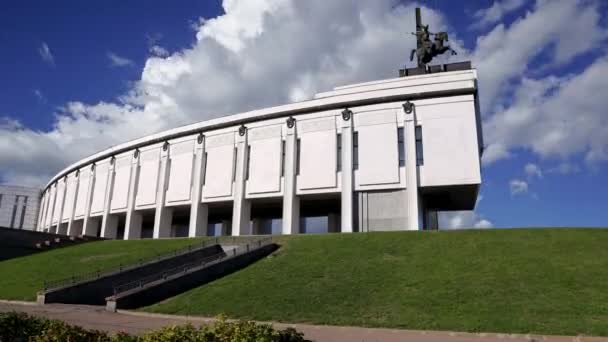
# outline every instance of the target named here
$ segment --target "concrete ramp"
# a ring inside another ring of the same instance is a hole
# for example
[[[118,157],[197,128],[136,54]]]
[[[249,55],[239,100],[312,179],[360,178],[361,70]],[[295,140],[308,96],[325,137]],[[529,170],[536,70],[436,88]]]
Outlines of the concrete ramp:
[[[80,275],[70,278],[46,282],[43,290],[38,293],[38,304],[54,303],[75,304],[103,305],[106,303],[105,298],[114,294],[114,288],[121,284],[129,283],[138,279],[146,279],[154,275],[194,262],[199,262],[213,258],[219,258],[226,255],[216,239],[212,239],[177,250],[171,253],[132,265],[103,272],[94,272]]]
[[[249,242],[245,245],[238,246],[232,246],[222,255],[214,255],[148,276],[115,286],[113,295],[106,298],[106,310],[113,311],[120,309],[132,309],[156,303],[207,283],[245,267],[275,251],[278,247],[270,238]]]

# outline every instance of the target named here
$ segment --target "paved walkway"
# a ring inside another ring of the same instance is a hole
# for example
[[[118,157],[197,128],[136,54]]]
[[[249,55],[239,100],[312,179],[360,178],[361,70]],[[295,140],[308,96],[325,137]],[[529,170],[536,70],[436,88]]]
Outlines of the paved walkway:
[[[214,320],[207,318],[162,315],[125,311],[114,313],[105,311],[103,307],[80,305],[50,304],[39,306],[33,303],[0,301],[0,312],[13,311],[25,312],[29,314],[62,320],[68,323],[86,328],[116,332],[121,331],[136,334],[170,325],[191,323],[195,325],[205,324]],[[398,342],[406,341],[437,342],[445,341],[454,342],[476,341],[481,342],[508,341],[538,341],[559,342],[574,341],[578,342],[603,341],[608,342],[608,338],[525,335],[486,333],[463,333],[439,331],[423,331],[330,326],[319,326],[304,324],[291,324],[271,323],[277,328],[293,327],[305,334],[307,338],[315,341]]]

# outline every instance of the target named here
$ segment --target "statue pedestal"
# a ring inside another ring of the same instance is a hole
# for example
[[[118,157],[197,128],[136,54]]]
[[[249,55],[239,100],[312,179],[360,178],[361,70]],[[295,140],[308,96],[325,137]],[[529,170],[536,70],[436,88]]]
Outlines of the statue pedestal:
[[[471,63],[469,60],[464,62],[453,63],[445,64],[433,65],[429,65],[422,67],[409,68],[399,69],[399,77],[403,77],[419,75],[442,72],[464,70],[468,70],[472,69]]]

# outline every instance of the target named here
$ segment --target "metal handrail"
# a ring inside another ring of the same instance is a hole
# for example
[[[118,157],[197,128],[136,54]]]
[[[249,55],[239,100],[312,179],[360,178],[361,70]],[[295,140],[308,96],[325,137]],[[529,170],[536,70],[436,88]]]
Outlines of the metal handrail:
[[[59,288],[87,281],[98,279],[106,276],[124,272],[137,268],[149,263],[162,261],[180,255],[182,255],[208,247],[219,243],[219,238],[217,237],[213,239],[204,240],[200,243],[187,245],[186,247],[179,248],[168,253],[160,255],[156,255],[148,258],[140,258],[138,262],[125,266],[120,263],[118,267],[114,267],[103,270],[97,270],[72,276],[54,280],[47,280],[43,281],[43,291]]]
[[[114,286],[113,290],[114,296],[136,288],[143,288],[150,284],[160,280],[163,280],[175,275],[182,273],[187,273],[193,269],[206,266],[208,264],[218,261],[229,259],[249,252],[270,244],[272,241],[272,237],[268,237],[252,242],[246,244],[246,245],[235,248],[228,253],[224,252],[201,259],[197,261],[178,266],[170,269],[164,270],[155,274],[148,276],[126,283],[121,284]]]

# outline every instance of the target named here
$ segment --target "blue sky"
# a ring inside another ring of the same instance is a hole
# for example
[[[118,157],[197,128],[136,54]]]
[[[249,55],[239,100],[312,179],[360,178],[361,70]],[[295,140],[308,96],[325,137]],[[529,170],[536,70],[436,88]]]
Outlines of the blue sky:
[[[2,3],[0,22],[0,182],[43,186],[53,173],[80,158],[114,144],[177,125],[256,108],[309,98],[313,94],[341,84],[393,77],[414,43],[407,33],[413,30],[413,3],[382,0],[375,2],[246,0],[218,1],[180,1],[177,5],[159,1],[57,2],[39,1]],[[608,93],[608,42],[608,3],[583,0],[526,1],[518,0],[461,2],[436,0],[422,1],[423,17],[432,27],[446,29],[459,55],[446,61],[470,59],[478,69],[486,145],[481,196],[475,212],[446,215],[442,220],[445,227],[608,226],[608,119],[603,117],[606,100],[599,95]]]

